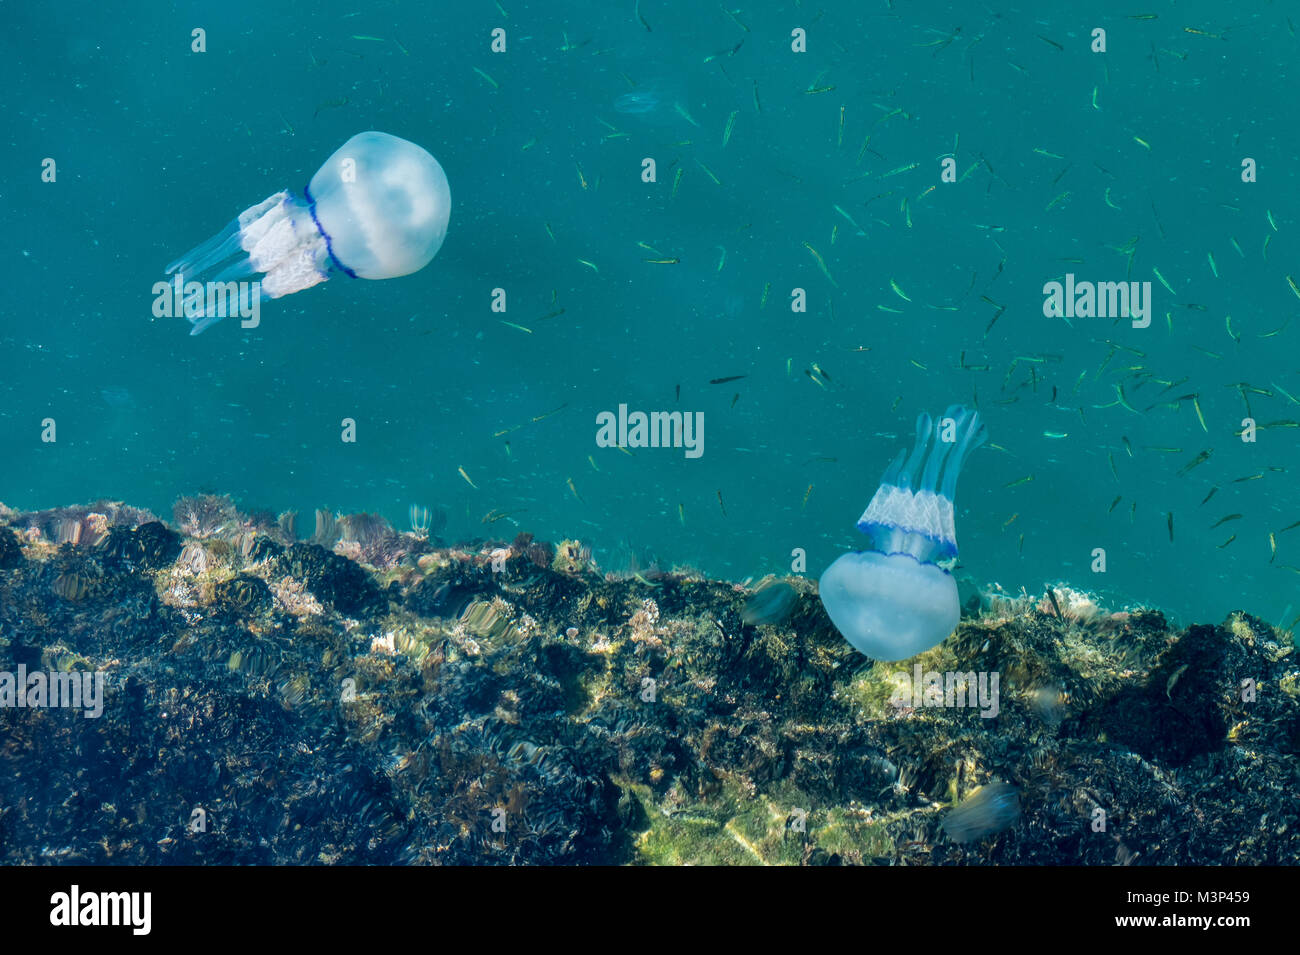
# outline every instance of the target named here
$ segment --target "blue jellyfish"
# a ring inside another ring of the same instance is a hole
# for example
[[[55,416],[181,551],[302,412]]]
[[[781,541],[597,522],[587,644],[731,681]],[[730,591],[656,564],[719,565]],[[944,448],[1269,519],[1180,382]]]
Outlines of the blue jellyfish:
[[[614,101],[613,108],[617,113],[636,115],[647,113],[657,109],[661,101],[661,97],[657,91],[651,87],[636,89],[620,96]]]
[[[956,583],[942,562],[952,563],[957,555],[953,502],[958,473],[968,454],[986,440],[986,430],[977,412],[951,405],[937,423],[924,413],[917,418],[915,445],[909,455],[901,450],[885,473],[877,491],[856,526],[873,538],[873,549],[841,555],[823,574],[819,584],[820,599],[835,626],[856,649],[871,658],[887,661],[902,660],[942,643],[958,625],[960,610]]]
[[[614,111],[621,114],[639,116],[652,120],[662,110],[669,115],[673,106],[685,102],[687,93],[679,79],[659,77],[635,86],[632,90],[617,97],[613,104]]]
[[[419,145],[382,132],[370,131],[354,135],[320,167],[301,196],[285,189],[246,210],[218,234],[169,265],[166,271],[185,281],[200,282],[216,268],[225,267],[207,280],[213,283],[235,282],[261,272],[260,295],[274,299],[311,287],[338,273],[368,279],[387,279],[414,273],[428,264],[442,245],[448,225],[451,202],[448,181],[438,161]],[[210,298],[204,303],[195,298],[184,310],[196,335],[222,318]]]

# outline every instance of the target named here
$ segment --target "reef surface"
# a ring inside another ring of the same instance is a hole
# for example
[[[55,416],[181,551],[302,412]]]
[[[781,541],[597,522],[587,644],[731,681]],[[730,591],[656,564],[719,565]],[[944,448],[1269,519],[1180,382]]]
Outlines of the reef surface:
[[[398,533],[376,516],[317,514],[315,534],[299,541],[293,515],[244,514],[226,497],[181,499],[170,522],[116,502],[25,513],[0,507],[0,673],[103,673],[102,714],[53,707],[0,706],[0,860],[7,864],[1133,864],[1296,864],[1300,855],[1300,666],[1291,637],[1246,614],[1175,630],[1156,610],[1106,611],[1087,595],[1062,587],[1040,597],[973,594],[954,636],[911,661],[872,664],[835,632],[807,578],[739,586],[683,570],[604,574],[581,544],[480,540],[451,546],[428,533]],[[984,678],[979,697],[921,691],[957,672]]]

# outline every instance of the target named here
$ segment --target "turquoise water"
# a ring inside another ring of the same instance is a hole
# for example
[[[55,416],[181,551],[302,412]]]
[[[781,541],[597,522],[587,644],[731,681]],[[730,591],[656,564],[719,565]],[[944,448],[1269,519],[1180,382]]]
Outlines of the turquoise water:
[[[3,5],[5,298],[0,326],[0,501],[28,509],[113,497],[169,515],[175,497],[202,491],[229,493],[246,508],[383,512],[400,529],[411,503],[447,509],[447,537],[581,537],[606,569],[685,563],[731,579],[790,570],[792,549],[805,549],[809,575],[864,541],[853,526],[919,412],[974,401],[987,421],[990,443],[966,464],[956,504],[964,573],[1013,591],[1059,581],[1164,608],[1181,619],[1218,619],[1235,607],[1287,624],[1299,606],[1300,528],[1294,478],[1300,429],[1275,424],[1250,444],[1237,438],[1248,409],[1259,424],[1300,419],[1296,361],[1298,195],[1289,166],[1300,146],[1284,81],[1298,44],[1286,5],[1144,4],[1136,20],[1106,4],[1051,4],[1052,13],[961,4],[854,3],[715,5],[502,2],[446,11],[420,4],[314,4],[311,18],[262,4],[104,7]],[[341,142],[372,128],[424,145],[447,170],[454,206],[443,251],[419,274],[378,283],[342,278],[266,305],[256,330],[227,321],[194,338],[183,320],[151,318],[152,288],[166,264],[275,191],[301,187]],[[1072,272],[1081,280],[1152,282],[1151,327],[1105,318],[1044,318],[1043,285]],[[596,416],[628,409],[703,413],[704,451],[598,448]],[[955,155],[957,183],[939,182],[943,155]],[[808,31],[808,53],[790,52],[792,28]],[[1107,53],[1088,50],[1096,26],[1107,30]],[[791,289],[806,289],[807,312],[791,313]],[[189,51],[194,27],[206,29],[207,53]],[[1257,160],[1259,182],[1242,183],[1243,158]],[[1093,548],[1106,549],[1107,573],[1091,573]],[[507,52],[490,52],[490,31],[505,29]],[[658,182],[642,182],[642,158],[656,159]],[[356,419],[357,442],[340,441],[342,419]],[[44,418],[56,421],[57,442],[40,441]],[[495,288],[506,290],[507,312],[491,310]],[[56,182],[40,179],[46,157],[56,160]]]

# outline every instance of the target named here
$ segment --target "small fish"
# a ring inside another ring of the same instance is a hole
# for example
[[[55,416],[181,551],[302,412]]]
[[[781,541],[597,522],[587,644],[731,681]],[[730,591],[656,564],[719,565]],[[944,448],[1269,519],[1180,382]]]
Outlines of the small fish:
[[[740,397],[740,393],[735,393],[731,402],[728,408],[734,408]]]
[[[722,141],[722,147],[726,147],[731,137],[736,120],[740,111],[732,111],[729,116],[725,126]]]
[[[1237,535],[1233,534],[1224,543],[1217,545],[1217,549],[1224,549],[1235,540]]]
[[[599,472],[600,470],[594,459],[593,455],[588,454],[588,460],[591,465],[595,471]]]
[[[1192,469],[1207,460],[1211,455],[1213,449],[1209,449],[1201,452],[1190,462],[1177,472],[1178,476],[1184,475]]]
[[[1158,268],[1153,267],[1153,273],[1166,289],[1172,294],[1176,294],[1173,288],[1160,272]]]
[[[585,503],[577,491],[573,480],[570,476],[567,480],[567,485],[574,497],[581,502]]]
[[[1192,398],[1193,403],[1199,422],[1205,433],[1209,433],[1200,407],[1198,397],[1197,395],[1193,395]]]
[[[1057,205],[1070,197],[1072,193],[1068,190],[1059,194],[1048,203],[1044,211],[1049,211]]]
[[[674,108],[675,112],[694,126],[698,128],[700,125],[680,103],[674,102]]]
[[[890,278],[890,287],[898,297],[907,302],[911,303],[912,301],[903,291],[899,286],[894,279]]]
[[[488,74],[479,68],[477,67],[473,67],[474,71],[482,78],[488,82],[494,89],[500,89],[499,84]]]
[[[1212,486],[1210,490],[1200,504],[1203,505],[1209,501],[1219,489],[1218,486]]]
[[[558,413],[566,407],[568,406],[566,401],[565,403],[553,410],[534,417],[530,420],[535,423],[545,419]]]
[[[805,508],[810,496],[814,486],[814,484],[810,483],[807,488],[801,505],[801,509]]]
[[[864,233],[865,231],[846,211],[836,204],[833,204],[833,210],[839,214],[845,219],[860,233]]]
[[[703,163],[697,159],[696,163],[718,186],[722,185],[720,179]]]
[[[1174,543],[1174,524],[1172,512],[1167,512],[1167,524],[1170,543]]]
[[[1225,523],[1234,520],[1240,519],[1244,516],[1239,513],[1233,513],[1222,518],[1210,527],[1209,529],[1214,529]]]
[[[526,333],[533,334],[532,330],[521,325],[505,320],[499,320],[501,324],[508,326]]]
[[[347,96],[335,99],[327,100],[319,105],[313,114],[314,119],[319,113],[329,109],[340,107],[348,104],[349,100]]]
[[[728,516],[724,506],[723,501],[722,495],[720,489],[716,491],[721,512],[722,512],[724,518]]]
[[[1117,495],[1108,509],[1108,514],[1111,513],[1122,499],[1122,495]]]
[[[591,261],[579,258],[577,261],[590,269],[598,274],[599,274],[599,270],[597,266]]]
[[[1002,526],[1004,530],[1017,520],[1019,516],[1018,512],[1012,514],[1011,517],[1006,520]]]
[[[1004,488],[1010,488],[1034,481],[1034,474],[1029,475],[1003,485]]]
[[[899,167],[881,175],[882,179],[891,177],[911,170],[916,168],[921,164],[918,162],[914,162],[908,165]]]
[[[741,374],[712,379],[708,382],[711,384],[721,384],[743,379],[748,377],[748,374]]]
[[[1271,563],[1275,560],[1277,547],[1274,533],[1270,532],[1268,536],[1271,551],[1270,562]]]
[[[819,252],[806,241],[802,243],[814,257],[823,273],[835,288],[839,288],[838,284],[829,271],[824,260]]]
[[[684,514],[684,505],[679,502],[678,510],[679,512],[679,520],[682,526],[686,525]]]
[[[463,467],[458,467],[458,471],[462,478],[473,488],[478,490],[477,486],[468,475]]]

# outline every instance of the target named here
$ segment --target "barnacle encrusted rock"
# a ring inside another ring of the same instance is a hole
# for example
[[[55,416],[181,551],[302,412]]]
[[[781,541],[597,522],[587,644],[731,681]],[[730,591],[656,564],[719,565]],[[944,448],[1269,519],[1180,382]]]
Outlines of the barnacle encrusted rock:
[[[1154,610],[1106,611],[1094,597],[1059,588],[1048,599],[977,594],[954,636],[910,661],[872,664],[835,633],[808,579],[786,578],[775,595],[681,571],[603,575],[577,540],[553,548],[528,536],[445,548],[417,534],[397,534],[372,515],[329,517],[328,544],[294,541],[291,522],[245,515],[226,497],[178,503],[178,529],[118,503],[27,514],[0,507],[0,679],[19,670],[104,675],[103,715],[88,720],[80,710],[0,706],[0,859],[7,863],[306,863],[1271,864],[1300,862],[1300,666],[1291,637],[1246,614],[1177,630]]]

